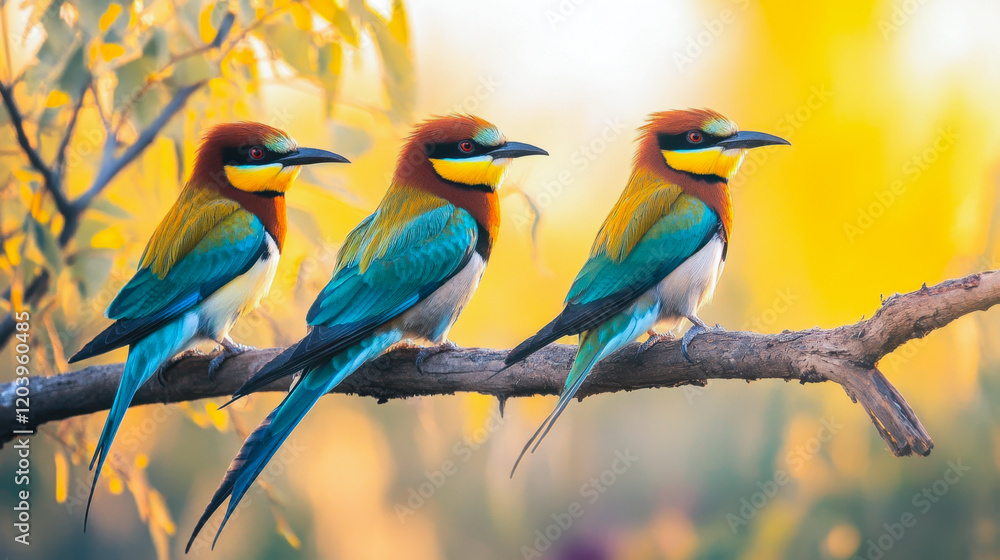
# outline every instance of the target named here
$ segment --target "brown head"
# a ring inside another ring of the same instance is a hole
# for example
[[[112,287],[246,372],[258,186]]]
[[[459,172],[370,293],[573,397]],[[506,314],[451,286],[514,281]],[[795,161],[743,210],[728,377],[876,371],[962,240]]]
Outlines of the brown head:
[[[768,145],[789,144],[786,140],[769,134],[739,130],[735,123],[715,111],[704,109],[666,111],[652,114],[647,124],[642,128],[634,164],[635,170],[653,173],[669,183],[679,185],[687,192],[701,199],[720,215],[728,237],[732,226],[732,210],[728,183],[736,174],[749,149]]]
[[[213,188],[224,196],[236,201],[259,218],[281,247],[285,231],[285,215],[284,194],[291,186],[303,165],[328,162],[349,162],[346,158],[325,150],[301,147],[285,132],[264,124],[252,122],[218,124],[206,134],[199,149],[189,185],[195,188]]]
[[[548,155],[546,151],[531,145],[507,140],[495,125],[475,116],[452,114],[430,119],[415,127],[400,155],[393,181],[397,187],[417,189],[444,199],[470,213],[486,234],[480,243],[486,243],[486,256],[499,226],[499,204],[497,194],[513,158],[531,155]]]

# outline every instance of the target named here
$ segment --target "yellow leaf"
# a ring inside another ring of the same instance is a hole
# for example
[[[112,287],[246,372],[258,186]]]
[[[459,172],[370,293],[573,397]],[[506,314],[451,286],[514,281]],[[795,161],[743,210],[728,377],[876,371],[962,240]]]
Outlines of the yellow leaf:
[[[222,432],[226,431],[228,424],[228,416],[224,411],[220,410],[216,404],[208,401],[205,406],[208,417],[219,431]]]
[[[291,5],[291,14],[296,26],[305,31],[312,31],[312,16],[308,9],[306,9],[302,4],[296,3]]]
[[[50,225],[53,235],[58,236],[61,232],[65,224],[64,217],[60,214],[56,214],[52,220]]]
[[[167,534],[172,535],[176,532],[176,527],[168,510],[161,494],[155,490],[150,490],[149,495],[149,503],[151,515],[150,518],[150,524],[164,529]]]
[[[295,549],[299,549],[302,543],[285,519],[283,515],[276,515],[277,528],[277,532],[286,539],[287,543]]]
[[[125,48],[117,44],[108,43],[100,45],[99,49],[101,57],[105,62],[109,62],[125,53]]]
[[[20,248],[25,236],[24,234],[19,234],[11,237],[4,242],[4,250],[6,255],[12,266],[18,266],[21,261],[21,257]]]
[[[23,283],[21,279],[21,275],[14,275],[11,290],[10,302],[14,310],[23,310]]]
[[[118,227],[113,226],[96,233],[91,240],[91,246],[96,249],[117,249],[123,246],[125,241],[124,237]]]
[[[50,91],[46,101],[46,108],[55,108],[66,104],[70,99],[67,93],[57,90]]]
[[[145,469],[148,465],[149,460],[147,455],[141,453],[136,456],[135,460],[135,464],[136,468],[141,469]]]
[[[56,497],[57,503],[64,503],[68,497],[69,475],[69,470],[67,458],[63,452],[60,450],[55,452],[55,459]]]
[[[17,169],[14,171],[14,175],[21,183],[21,196],[24,203],[28,202],[34,194],[30,187],[27,183],[35,179],[35,172],[25,169]]]
[[[215,3],[207,3],[205,7],[202,11],[199,17],[199,32],[202,42],[207,43],[211,43],[214,39],[218,31],[212,26],[211,17],[215,7]]]
[[[102,16],[99,21],[99,28],[102,33],[107,31],[121,13],[123,7],[115,3],[110,3],[107,10]]]
[[[389,28],[393,36],[402,44],[406,44],[408,40],[408,29],[407,18],[404,6],[401,0],[393,0],[391,19],[389,24]]]
[[[122,493],[124,489],[124,485],[122,480],[118,477],[114,475],[110,475],[108,479],[109,489],[112,494],[117,495]]]
[[[44,198],[44,190],[38,189],[32,199],[31,208],[30,208],[32,216],[40,223],[48,223],[51,216],[48,211],[41,206]]]

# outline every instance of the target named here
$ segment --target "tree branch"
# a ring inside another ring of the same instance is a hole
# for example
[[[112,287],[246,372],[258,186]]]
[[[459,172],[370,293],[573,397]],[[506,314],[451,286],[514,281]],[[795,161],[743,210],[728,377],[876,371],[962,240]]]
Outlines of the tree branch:
[[[13,95],[13,88],[0,83],[0,96],[9,115],[11,124],[14,129],[18,143],[30,164],[42,176],[45,187],[52,195],[61,213],[67,207],[69,203],[62,189],[60,176],[43,161],[38,151],[32,144],[26,133],[24,126],[24,119],[17,105]]]
[[[878,360],[910,339],[920,338],[962,316],[1000,304],[1000,272],[983,272],[887,299],[872,318],[839,328],[765,334],[745,332],[709,333],[697,336],[689,348],[693,363],[682,357],[679,341],[664,341],[637,357],[635,343],[600,362],[578,393],[580,399],[594,394],[691,384],[704,386],[709,379],[782,379],[809,383],[831,381],[841,385],[854,402],[860,402],[894,455],[929,454],[934,444],[908,404],[876,367]],[[422,375],[414,366],[418,348],[399,348],[367,364],[337,387],[334,391],[375,397],[382,401],[413,396],[475,392],[497,396],[502,406],[508,397],[559,394],[575,354],[575,346],[553,344],[498,375],[506,350],[464,349],[438,354],[427,361]],[[112,403],[124,365],[109,363],[49,377],[30,377],[30,417],[27,423],[17,424],[13,413],[16,383],[0,384],[0,405],[10,412],[0,415],[0,444],[14,438],[14,430],[32,430],[44,423],[108,409]],[[281,348],[248,352],[226,360],[211,382],[206,375],[210,355],[186,358],[164,372],[165,385],[153,379],[139,389],[131,405],[178,402],[230,395],[253,373],[280,352]],[[289,378],[266,387],[274,392],[288,390]]]

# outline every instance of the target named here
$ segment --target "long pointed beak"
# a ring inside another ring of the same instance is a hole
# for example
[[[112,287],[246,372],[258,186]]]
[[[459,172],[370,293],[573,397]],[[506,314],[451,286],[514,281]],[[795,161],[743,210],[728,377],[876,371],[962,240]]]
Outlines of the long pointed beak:
[[[734,135],[718,142],[717,145],[726,149],[748,149],[771,145],[791,145],[788,141],[779,137],[769,134],[751,131],[740,131]]]
[[[351,163],[345,157],[329,151],[313,148],[300,148],[296,151],[285,155],[275,161],[285,166],[297,166],[314,164],[319,163]]]
[[[515,158],[533,155],[549,155],[547,151],[529,144],[518,142],[508,142],[492,150],[487,153],[495,159],[508,158]]]

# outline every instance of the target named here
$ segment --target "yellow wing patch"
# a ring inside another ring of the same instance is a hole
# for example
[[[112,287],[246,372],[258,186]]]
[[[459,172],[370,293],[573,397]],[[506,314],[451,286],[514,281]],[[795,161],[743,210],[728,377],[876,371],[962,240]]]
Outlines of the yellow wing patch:
[[[364,273],[373,262],[385,256],[390,246],[395,240],[394,229],[417,216],[449,204],[448,201],[420,190],[392,184],[380,204],[377,212],[371,220],[367,220],[349,234],[338,256],[338,269],[358,259],[360,272]]]
[[[603,224],[592,248],[591,256],[606,253],[614,262],[621,262],[631,251],[642,237],[653,225],[659,219],[669,211],[670,207],[682,192],[681,186],[669,184],[644,172],[637,171],[633,173],[624,191]]]
[[[480,158],[460,159],[430,159],[437,174],[446,180],[467,185],[487,185],[496,190],[503,180],[509,168],[509,159],[494,160],[487,155]]]
[[[243,211],[249,221],[253,217],[236,202],[228,199],[211,190],[186,186],[173,206],[157,227],[149,241],[141,259],[140,268],[148,268],[160,278],[164,278],[172,266],[191,251],[218,223],[238,211]]]

